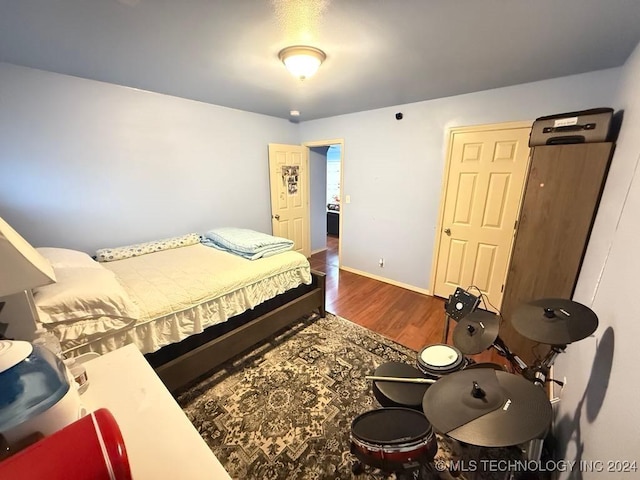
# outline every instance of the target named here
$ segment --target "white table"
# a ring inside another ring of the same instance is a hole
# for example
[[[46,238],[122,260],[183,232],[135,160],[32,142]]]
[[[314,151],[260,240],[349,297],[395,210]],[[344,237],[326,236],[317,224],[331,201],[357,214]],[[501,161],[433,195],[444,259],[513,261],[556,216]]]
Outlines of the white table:
[[[134,345],[129,345],[83,364],[86,368],[90,384],[81,397],[83,403],[90,411],[104,407],[110,410],[119,425],[125,444],[134,480],[178,479],[182,480],[219,479],[231,480],[228,474],[139,351]]]

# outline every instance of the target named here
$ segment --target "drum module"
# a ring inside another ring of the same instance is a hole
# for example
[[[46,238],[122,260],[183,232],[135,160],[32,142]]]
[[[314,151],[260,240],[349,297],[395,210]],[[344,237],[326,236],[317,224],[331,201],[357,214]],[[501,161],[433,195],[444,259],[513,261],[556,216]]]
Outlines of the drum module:
[[[479,297],[473,295],[458,286],[453,295],[450,296],[445,306],[445,310],[447,315],[457,321],[460,320],[476,309],[480,301]]]

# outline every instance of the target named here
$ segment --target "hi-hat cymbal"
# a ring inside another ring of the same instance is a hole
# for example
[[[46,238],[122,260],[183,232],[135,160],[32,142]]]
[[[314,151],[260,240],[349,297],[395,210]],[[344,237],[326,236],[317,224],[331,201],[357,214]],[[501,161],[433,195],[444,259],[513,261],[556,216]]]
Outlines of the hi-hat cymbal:
[[[585,338],[592,334],[598,327],[598,319],[595,313],[587,307],[574,301],[566,299],[549,298],[537,300],[518,306],[513,313],[511,321],[515,330],[525,337],[540,343],[555,345],[565,345]]]
[[[500,320],[497,315],[491,312],[482,310],[476,310],[460,320],[454,329],[453,334],[453,343],[462,353],[471,355],[479,353],[489,348],[498,336]]]
[[[517,375],[491,369],[472,369],[452,373],[440,379],[427,390],[423,399],[423,412],[433,427],[438,431],[462,442],[485,447],[503,447],[521,444],[533,439],[543,437],[550,425],[552,416],[552,408],[544,389]]]

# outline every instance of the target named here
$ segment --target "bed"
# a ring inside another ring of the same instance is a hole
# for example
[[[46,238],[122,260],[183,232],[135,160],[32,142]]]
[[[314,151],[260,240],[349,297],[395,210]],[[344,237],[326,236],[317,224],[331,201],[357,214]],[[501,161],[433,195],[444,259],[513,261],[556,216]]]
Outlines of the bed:
[[[105,249],[96,253],[99,263],[83,252],[54,248],[37,249],[53,266],[58,282],[34,290],[34,300],[41,326],[54,331],[68,357],[90,352],[106,353],[133,342],[147,358],[170,391],[178,391],[222,363],[280,330],[305,314],[315,310],[324,316],[325,288],[324,274],[311,271],[308,260],[301,254],[292,250],[273,253],[252,259],[201,243],[199,234],[115,249]]]

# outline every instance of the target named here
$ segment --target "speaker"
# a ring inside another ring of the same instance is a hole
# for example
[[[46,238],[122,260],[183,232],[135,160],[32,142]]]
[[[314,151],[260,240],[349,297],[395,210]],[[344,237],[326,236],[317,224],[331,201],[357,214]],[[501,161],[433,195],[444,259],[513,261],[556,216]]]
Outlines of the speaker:
[[[532,127],[529,142],[530,147],[542,145],[556,145],[576,143],[604,142],[608,140],[613,114],[613,108],[597,108],[588,110],[546,116],[536,119]]]

